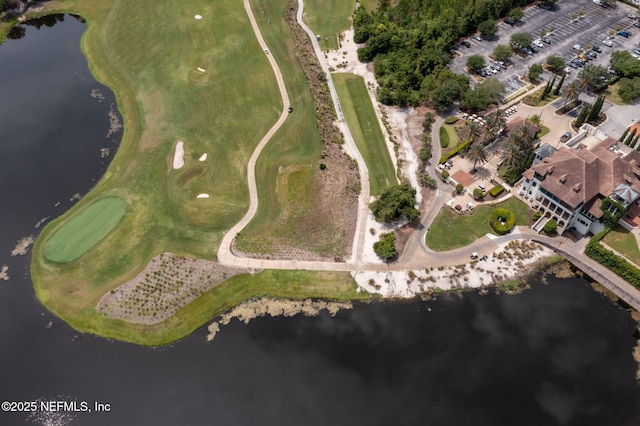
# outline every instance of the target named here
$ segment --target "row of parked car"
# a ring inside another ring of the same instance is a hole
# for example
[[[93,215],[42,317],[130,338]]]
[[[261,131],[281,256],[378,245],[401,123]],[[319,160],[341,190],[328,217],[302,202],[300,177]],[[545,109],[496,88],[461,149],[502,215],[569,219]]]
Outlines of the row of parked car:
[[[514,46],[518,49],[524,53],[530,56],[534,54],[539,52],[539,49],[541,49],[547,44],[551,44],[551,40],[546,37],[542,37],[542,38],[534,40],[530,46]]]
[[[499,72],[503,70],[506,70],[507,68],[506,64],[502,61],[495,61],[488,65],[484,68],[477,71],[478,75],[482,76],[483,77],[488,77]]]

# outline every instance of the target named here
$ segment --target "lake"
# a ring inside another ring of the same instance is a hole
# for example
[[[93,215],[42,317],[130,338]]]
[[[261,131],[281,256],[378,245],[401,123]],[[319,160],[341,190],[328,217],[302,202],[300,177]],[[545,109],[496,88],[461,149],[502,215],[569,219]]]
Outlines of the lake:
[[[333,317],[324,312],[317,317],[259,318],[246,325],[233,321],[207,343],[205,326],[181,341],[166,347],[151,349],[79,334],[46,311],[36,299],[28,271],[30,254],[11,256],[19,240],[39,232],[35,226],[45,218],[58,216],[71,207],[78,195],[86,194],[104,172],[121,139],[121,130],[112,131],[115,104],[113,92],[93,80],[78,44],[86,25],[68,14],[26,26],[0,47],[0,263],[8,266],[9,281],[0,281],[0,401],[27,401],[87,404],[102,403],[107,412],[0,413],[0,425],[40,424],[45,425],[408,425],[640,425],[640,393],[632,354],[636,324],[625,310],[593,290],[583,278],[557,279],[550,276],[544,285],[540,274],[531,278],[532,289],[515,296],[469,292],[428,301],[357,303]]]

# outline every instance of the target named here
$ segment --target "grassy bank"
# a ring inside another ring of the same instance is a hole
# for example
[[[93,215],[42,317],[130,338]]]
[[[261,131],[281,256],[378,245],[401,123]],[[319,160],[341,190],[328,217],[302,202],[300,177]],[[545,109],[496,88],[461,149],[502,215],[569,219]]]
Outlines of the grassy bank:
[[[352,74],[344,73],[334,73],[332,77],[342,106],[343,112],[356,144],[365,161],[369,172],[370,188],[371,195],[379,195],[385,188],[397,184],[395,169],[374,109],[372,104],[363,78]]]
[[[461,215],[449,208],[443,208],[438,215],[432,224],[426,236],[426,243],[433,251],[446,251],[465,246],[470,244],[488,233],[496,234],[491,228],[489,222],[489,217],[491,212],[494,207],[490,206],[482,206],[476,208],[472,215],[461,214]],[[505,208],[513,212],[516,218],[516,225],[522,225],[526,226],[530,225],[528,213],[528,206],[517,198],[512,197],[505,202],[496,205],[495,207]]]
[[[170,252],[187,257],[214,258],[222,233],[240,219],[248,207],[246,163],[261,137],[273,125],[283,107],[272,70],[252,31],[242,2],[197,0],[186,3],[175,0],[126,2],[122,0],[99,2],[88,0],[51,0],[41,14],[66,11],[79,14],[87,20],[87,29],[80,43],[95,77],[115,92],[125,128],[122,142],[106,174],[91,192],[69,212],[46,225],[34,247],[31,271],[37,296],[46,307],[79,330],[149,345],[166,343],[184,336],[215,314],[248,297],[262,295],[297,298],[316,297],[348,299],[355,295],[355,286],[348,275],[273,272],[231,280],[181,310],[174,318],[156,327],[144,327],[105,319],[95,311],[96,302],[107,292],[134,277],[157,253]],[[273,24],[265,35],[283,67],[296,112],[276,140],[274,149],[265,153],[263,164],[269,164],[256,172],[264,194],[276,180],[268,181],[268,173],[283,164],[312,164],[320,154],[317,133],[313,135],[313,110],[309,105],[309,91],[291,55],[279,54],[287,49],[285,36],[277,33],[282,27]],[[47,261],[42,252],[48,239],[96,200],[114,196],[127,202],[127,212],[117,226],[84,255],[63,265]],[[185,141],[185,166],[179,170],[171,168],[176,141]],[[210,193],[209,199],[195,199],[198,193]],[[206,162],[197,161],[203,153],[209,154]],[[282,16],[282,9],[276,10],[276,16]]]

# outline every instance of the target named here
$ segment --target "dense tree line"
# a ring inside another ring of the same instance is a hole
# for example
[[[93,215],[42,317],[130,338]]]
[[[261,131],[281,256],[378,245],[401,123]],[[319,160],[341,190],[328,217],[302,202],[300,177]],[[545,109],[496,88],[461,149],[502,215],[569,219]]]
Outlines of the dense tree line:
[[[474,32],[481,23],[485,31],[489,26],[486,22],[508,14],[514,8],[528,4],[531,0],[435,0],[399,0],[392,5],[389,0],[381,0],[377,11],[370,11],[360,6],[354,16],[355,41],[366,45],[357,52],[361,61],[373,61],[376,77],[380,86],[378,97],[384,104],[417,105],[432,101],[437,108],[444,109],[462,98],[469,88],[468,77],[456,75],[446,68],[450,60],[449,50],[460,37]]]

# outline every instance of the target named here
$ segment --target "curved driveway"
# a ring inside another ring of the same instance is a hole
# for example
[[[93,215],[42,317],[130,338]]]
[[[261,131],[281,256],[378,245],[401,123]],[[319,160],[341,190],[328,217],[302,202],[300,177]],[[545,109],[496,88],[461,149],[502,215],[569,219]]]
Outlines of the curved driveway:
[[[359,201],[357,226],[353,244],[352,258],[347,262],[335,262],[257,259],[236,256],[231,249],[234,238],[252,219],[258,207],[258,199],[255,178],[255,164],[263,148],[288,117],[289,99],[282,75],[276,62],[272,55],[267,56],[276,77],[283,102],[283,112],[278,120],[262,139],[251,156],[248,166],[248,180],[250,196],[250,206],[243,219],[227,232],[220,245],[217,255],[219,263],[231,266],[264,269],[292,269],[346,271],[373,270],[403,270],[422,269],[426,267],[451,266],[467,263],[472,252],[477,252],[481,255],[493,252],[500,244],[519,239],[530,239],[540,243],[556,251],[596,279],[637,310],[640,310],[640,292],[630,284],[582,253],[582,249],[569,239],[562,237],[552,238],[540,235],[527,227],[516,227],[510,234],[498,237],[487,235],[465,247],[445,252],[434,252],[426,246],[424,237],[447,197],[451,187],[438,179],[438,188],[436,197],[426,215],[421,221],[421,228],[412,235],[398,262],[390,264],[367,264],[361,261],[368,209],[369,196],[368,171],[345,121],[331,76],[314,34],[302,21],[303,2],[299,0],[297,21],[308,34],[313,44],[315,52],[326,75],[340,127],[343,132],[347,149],[355,158],[359,167],[362,190]],[[445,119],[438,117],[432,129],[432,141],[433,157],[426,169],[432,176],[436,176],[435,165],[440,157],[439,129]],[[244,5],[258,41],[262,49],[268,49],[257,25],[248,0],[244,0]]]

